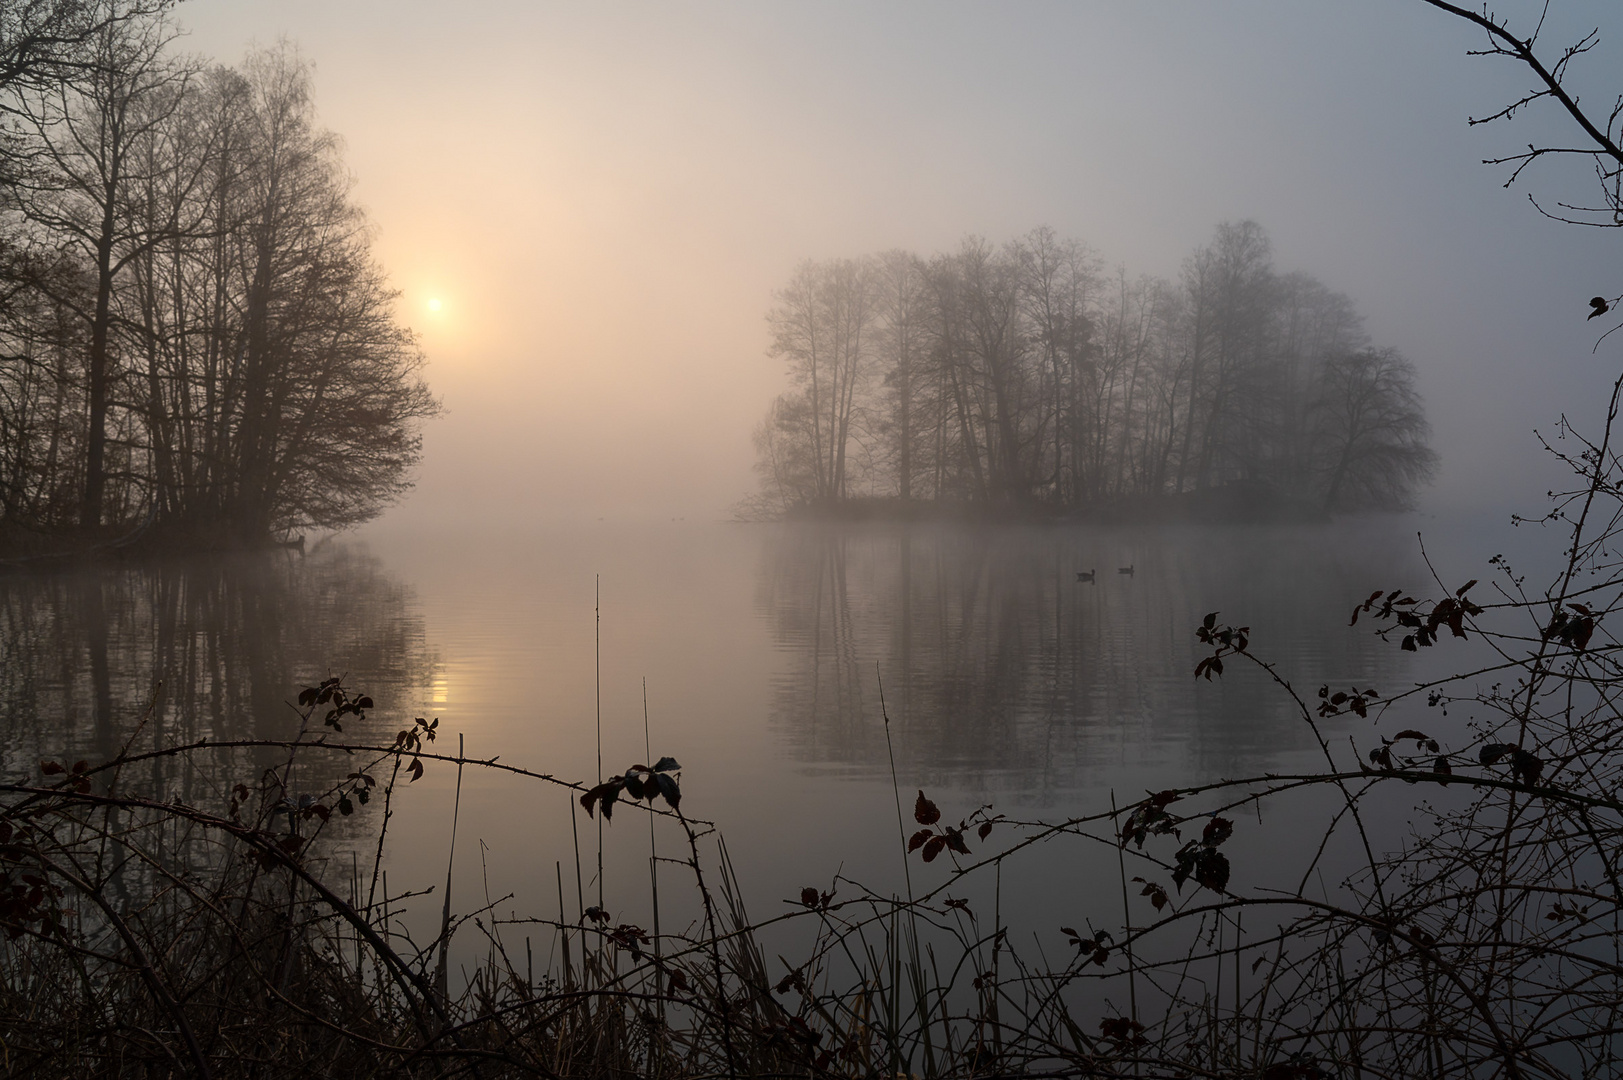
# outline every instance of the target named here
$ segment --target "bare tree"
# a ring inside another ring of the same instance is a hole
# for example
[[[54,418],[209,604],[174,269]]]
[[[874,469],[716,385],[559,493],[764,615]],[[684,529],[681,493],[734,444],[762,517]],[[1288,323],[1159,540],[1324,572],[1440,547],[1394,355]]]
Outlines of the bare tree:
[[[1276,287],[1268,238],[1258,223],[1220,224],[1199,271],[1198,286],[1207,292],[1192,306],[1203,315],[1204,325],[1196,330],[1199,378],[1191,380],[1192,412],[1204,412],[1192,469],[1193,485],[1198,489],[1241,475],[1256,458],[1255,448],[1247,445],[1253,427],[1243,422],[1244,409],[1264,390],[1259,376],[1267,361]]]
[[[1105,485],[1103,452],[1113,441],[1112,406],[1119,355],[1100,352],[1096,341],[1097,313],[1094,308],[1099,287],[1099,260],[1084,242],[1061,239],[1047,226],[1032,231],[1015,246],[1030,333],[1041,360],[1036,373],[1040,396],[1036,410],[1032,469],[1038,490],[1050,492],[1057,502],[1100,495]]]
[[[439,408],[420,378],[423,359],[413,337],[395,318],[395,295],[371,255],[371,228],[352,202],[336,139],[316,124],[308,69],[288,46],[252,55],[239,72],[171,58],[171,31],[162,19],[109,22],[96,42],[95,61],[67,81],[14,94],[31,148],[21,180],[3,189],[23,228],[0,239],[6,295],[0,297],[0,396],[14,404],[0,424],[0,502],[8,525],[61,527],[68,501],[80,530],[141,520],[193,544],[253,542],[304,526],[338,528],[370,518],[406,488],[420,449],[418,427]]]
[[[1086,245],[1042,227],[1002,247],[974,237],[927,262],[903,251],[868,259],[803,264],[768,314],[775,356],[787,360],[796,388],[776,401],[756,440],[769,502],[784,507],[870,497],[928,498],[1004,507],[1082,508],[1126,497],[1176,494],[1240,483],[1300,502],[1342,508],[1404,505],[1430,469],[1424,418],[1404,361],[1363,387],[1346,359],[1368,345],[1353,303],[1306,274],[1277,274],[1266,234],[1254,221],[1220,225],[1210,243],[1190,256],[1179,284],[1119,274],[1107,298],[1097,258]],[[1376,429],[1394,423],[1395,402],[1419,418],[1387,443]]]
[[[1362,317],[1349,297],[1333,292],[1316,279],[1304,273],[1290,273],[1279,278],[1274,370],[1275,388],[1264,404],[1276,410],[1263,424],[1274,434],[1268,470],[1274,483],[1287,491],[1305,490],[1315,483],[1313,465],[1321,457],[1311,407],[1319,392],[1319,383],[1326,364],[1336,357],[1368,347]]]
[[[1597,28],[1561,50],[1558,58],[1548,64],[1537,52],[1544,21],[1543,13],[1529,36],[1520,38],[1510,31],[1506,20],[1487,11],[1472,11],[1441,0],[1421,0],[1427,4],[1475,24],[1487,33],[1487,46],[1472,55],[1498,56],[1518,61],[1536,76],[1536,87],[1494,113],[1467,121],[1473,126],[1510,118],[1521,110],[1545,99],[1553,101],[1574,121],[1584,136],[1580,146],[1530,146],[1526,152],[1484,161],[1488,164],[1513,166],[1506,187],[1514,183],[1525,168],[1543,157],[1576,157],[1589,160],[1598,181],[1598,204],[1582,205],[1557,204],[1562,211],[1583,216],[1576,220],[1546,211],[1530,193],[1529,199],[1541,212],[1570,223],[1623,229],[1623,93],[1617,94],[1604,121],[1600,123],[1583,110],[1565,85],[1572,62],[1593,50],[1600,40]]]
[[[101,524],[108,469],[109,392],[119,374],[112,348],[114,292],[132,261],[151,246],[185,228],[175,217],[157,221],[131,212],[135,188],[149,178],[141,174],[140,143],[155,137],[177,107],[196,68],[172,59],[166,50],[176,31],[162,19],[108,21],[96,31],[86,63],[66,80],[19,93],[16,108],[34,134],[38,154],[11,188],[14,205],[31,224],[65,243],[92,269],[94,284],[88,305],[76,310],[89,331],[85,370],[88,423],[79,521],[90,530]],[[76,297],[66,294],[57,300],[75,307]]]
[[[905,502],[914,498],[913,481],[918,468],[918,445],[922,433],[920,397],[924,390],[928,344],[929,304],[924,277],[925,269],[918,257],[905,251],[891,251],[877,257],[874,275],[878,317],[875,337],[877,358],[882,368],[886,399],[883,418],[898,497]]]
[[[869,260],[836,260],[825,263],[806,262],[799,268],[789,286],[779,293],[767,317],[773,336],[771,355],[786,362],[809,407],[809,433],[814,464],[815,499],[835,503],[847,495],[847,455],[860,402],[859,393],[869,380],[878,302],[874,267]]]
[[[931,269],[940,321],[937,345],[951,375],[953,402],[963,440],[960,452],[968,459],[978,497],[995,503],[1028,498],[1039,483],[1030,470],[1042,433],[1037,389],[1042,375],[1031,368],[1031,339],[1024,322],[1021,274],[1017,254],[1013,247],[999,251],[980,238],[966,239],[956,254],[936,260]]]
[[[114,24],[158,14],[172,5],[173,0],[10,0],[0,5],[0,93],[24,86],[40,87],[65,80],[71,72],[94,62],[88,45]]]
[[[1437,458],[1425,441],[1430,430],[1414,382],[1413,364],[1392,349],[1367,349],[1333,356],[1323,364],[1319,395],[1313,403],[1314,441],[1321,464],[1323,498],[1326,509],[1402,506],[1416,485],[1432,476]]]
[[[89,283],[82,266],[69,259],[19,245],[15,236],[0,239],[0,394],[0,521],[33,532],[58,530],[77,521],[79,454],[82,444],[76,428],[86,409],[78,376],[84,350],[83,326],[73,310],[85,306]],[[76,297],[72,306],[51,297]],[[7,543],[16,544],[19,538],[13,529]]]
[[[1477,12],[1440,0],[1421,1],[1478,27],[1487,35],[1486,45],[1471,54],[1509,59],[1524,67],[1533,77],[1534,87],[1490,115],[1469,118],[1472,126],[1510,119],[1519,112],[1544,101],[1552,102],[1576,125],[1580,137],[1569,143],[1529,144],[1527,151],[1483,161],[1487,164],[1511,167],[1504,186],[1514,185],[1528,167],[1541,160],[1578,160],[1588,164],[1594,175],[1594,200],[1587,203],[1557,202],[1549,209],[1531,192],[1528,199],[1542,215],[1570,224],[1604,228],[1623,228],[1623,91],[1612,90],[1604,119],[1585,111],[1567,85],[1573,64],[1595,48],[1601,39],[1598,27],[1561,49],[1553,59],[1540,55],[1540,40],[1549,6],[1546,2],[1531,32],[1523,37],[1511,31],[1509,21],[1485,8]],[[1623,295],[1593,298],[1591,318],[1615,312],[1623,302]]]
[[[220,148],[211,180],[208,227],[196,242],[166,250],[153,273],[170,284],[153,298],[157,323],[170,328],[169,379],[151,386],[180,407],[152,409],[153,414],[191,416],[193,429],[182,438],[168,432],[154,442],[186,447],[193,485],[176,494],[175,513],[197,524],[209,522],[242,540],[305,526],[340,527],[370,518],[401,491],[418,452],[417,423],[438,409],[419,378],[422,358],[412,337],[393,317],[394,294],[370,254],[371,227],[348,199],[349,179],[338,156],[338,141],[316,123],[307,66],[285,46],[251,56],[241,72],[215,75],[198,115],[205,145]]]

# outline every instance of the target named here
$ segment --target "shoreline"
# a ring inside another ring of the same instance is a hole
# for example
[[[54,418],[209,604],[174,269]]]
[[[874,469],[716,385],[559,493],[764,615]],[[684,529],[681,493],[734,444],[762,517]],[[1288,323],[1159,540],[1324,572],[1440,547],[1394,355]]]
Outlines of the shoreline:
[[[797,504],[775,519],[787,522],[838,523],[867,522],[917,522],[977,524],[1179,524],[1187,523],[1258,524],[1323,523],[1337,516],[1323,507],[1263,485],[1235,484],[1223,487],[1166,495],[1136,495],[1109,499],[1082,506],[1061,506],[1033,500],[990,503],[950,500],[902,500],[896,497],[861,497],[835,502]],[[1346,514],[1379,513],[1381,507],[1364,511],[1348,510]]]

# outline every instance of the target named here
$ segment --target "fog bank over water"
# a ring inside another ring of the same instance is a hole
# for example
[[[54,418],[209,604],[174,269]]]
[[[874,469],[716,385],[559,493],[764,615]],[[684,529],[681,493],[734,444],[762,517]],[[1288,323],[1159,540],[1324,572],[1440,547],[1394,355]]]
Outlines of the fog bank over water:
[[[1618,346],[1590,355],[1601,321],[1585,323],[1587,297],[1616,291],[1615,237],[1546,221],[1526,202],[1529,191],[1548,204],[1582,194],[1585,167],[1532,169],[1515,189],[1481,160],[1568,135],[1565,119],[1538,107],[1506,124],[1468,128],[1527,90],[1520,69],[1464,55],[1481,41],[1462,24],[1411,0],[1380,0],[1337,8],[1289,3],[1032,5],[601,6],[194,0],[177,9],[195,50],[225,59],[286,34],[316,65],[320,116],[346,140],[358,198],[378,226],[378,251],[431,360],[428,378],[449,412],[428,427],[418,491],[384,519],[391,526],[519,523],[568,517],[716,517],[754,485],[750,433],[783,380],[762,316],[799,261],[900,247],[929,254],[977,233],[997,243],[1042,223],[1091,242],[1110,265],[1170,277],[1219,221],[1253,218],[1268,228],[1280,270],[1306,270],[1359,303],[1372,337],[1415,360],[1443,466],[1421,505],[1427,511],[1532,510],[1553,476],[1532,438],[1564,412],[1591,428]],[[1598,94],[1623,61],[1623,40],[1604,36],[1573,71],[1574,89]],[[1606,4],[1557,4],[1542,39],[1559,48],[1604,20]],[[1530,27],[1539,5],[1518,2],[1500,13]]]

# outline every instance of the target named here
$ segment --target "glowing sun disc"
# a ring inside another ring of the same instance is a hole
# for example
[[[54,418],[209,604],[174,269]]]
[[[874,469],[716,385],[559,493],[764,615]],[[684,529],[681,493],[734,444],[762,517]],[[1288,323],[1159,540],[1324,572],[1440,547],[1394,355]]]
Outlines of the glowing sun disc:
[[[427,305],[430,312],[439,312],[443,306],[441,299],[434,298],[429,300]]]

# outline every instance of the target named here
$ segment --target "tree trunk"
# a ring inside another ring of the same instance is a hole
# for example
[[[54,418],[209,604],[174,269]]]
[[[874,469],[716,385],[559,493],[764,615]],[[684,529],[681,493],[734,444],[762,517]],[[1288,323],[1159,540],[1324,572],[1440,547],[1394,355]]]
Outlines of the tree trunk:
[[[114,200],[110,189],[104,199],[101,232],[96,244],[97,266],[97,286],[87,370],[88,420],[86,467],[80,513],[80,526],[87,529],[95,529],[101,523],[106,477],[105,463],[107,398],[109,379],[108,347],[112,285],[112,249],[114,226]]]

